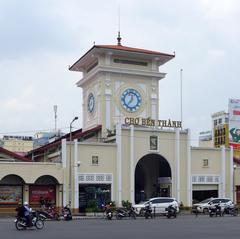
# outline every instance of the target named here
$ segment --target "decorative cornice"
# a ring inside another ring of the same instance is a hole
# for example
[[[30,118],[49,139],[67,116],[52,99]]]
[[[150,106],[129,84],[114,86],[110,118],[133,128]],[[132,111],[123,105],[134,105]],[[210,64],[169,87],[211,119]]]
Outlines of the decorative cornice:
[[[88,74],[81,79],[81,80],[77,82],[77,86],[80,87],[87,81],[94,77],[97,74],[101,72],[106,72],[123,74],[141,76],[154,77],[160,80],[161,79],[163,79],[166,75],[166,73],[156,72],[143,70],[135,69],[125,69],[117,67],[107,66],[98,66]]]

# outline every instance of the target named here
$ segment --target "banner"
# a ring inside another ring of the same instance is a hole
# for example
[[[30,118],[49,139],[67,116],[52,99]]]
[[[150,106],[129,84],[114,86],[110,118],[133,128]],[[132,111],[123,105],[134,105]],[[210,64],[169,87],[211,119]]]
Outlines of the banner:
[[[240,99],[230,99],[229,102],[229,145],[233,146],[234,149],[240,149]]]
[[[22,186],[0,186],[0,204],[18,204],[19,202],[22,203],[22,196],[23,198],[22,191]]]
[[[30,203],[40,203],[40,198],[44,199],[42,200],[47,200],[48,202],[55,203],[56,199],[56,187],[52,185],[45,186],[39,185],[30,185],[29,190],[29,197]]]

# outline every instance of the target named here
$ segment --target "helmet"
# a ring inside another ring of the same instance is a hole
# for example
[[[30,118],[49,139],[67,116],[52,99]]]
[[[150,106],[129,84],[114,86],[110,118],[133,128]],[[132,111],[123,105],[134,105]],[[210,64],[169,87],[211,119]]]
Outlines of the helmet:
[[[23,206],[24,205],[28,205],[28,202],[24,202]]]

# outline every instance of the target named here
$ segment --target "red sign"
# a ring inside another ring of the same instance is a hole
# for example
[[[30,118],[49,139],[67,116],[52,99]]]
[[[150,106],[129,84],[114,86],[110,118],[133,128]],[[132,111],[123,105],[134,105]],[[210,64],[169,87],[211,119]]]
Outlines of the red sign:
[[[29,195],[30,203],[38,203],[40,202],[40,198],[47,199],[51,201],[53,203],[55,203],[56,195],[56,187],[52,185],[45,186],[37,185],[30,185],[29,190]]]
[[[240,115],[240,111],[234,110],[233,111],[233,115]]]

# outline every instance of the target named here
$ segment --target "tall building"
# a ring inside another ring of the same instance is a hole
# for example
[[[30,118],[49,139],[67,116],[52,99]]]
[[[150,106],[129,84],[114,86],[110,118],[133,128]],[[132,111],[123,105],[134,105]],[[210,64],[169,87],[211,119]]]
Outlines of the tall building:
[[[212,123],[213,135],[213,139],[214,147],[219,147],[223,145],[226,147],[229,147],[228,133],[229,127],[229,114],[224,111],[222,111],[212,114]]]

